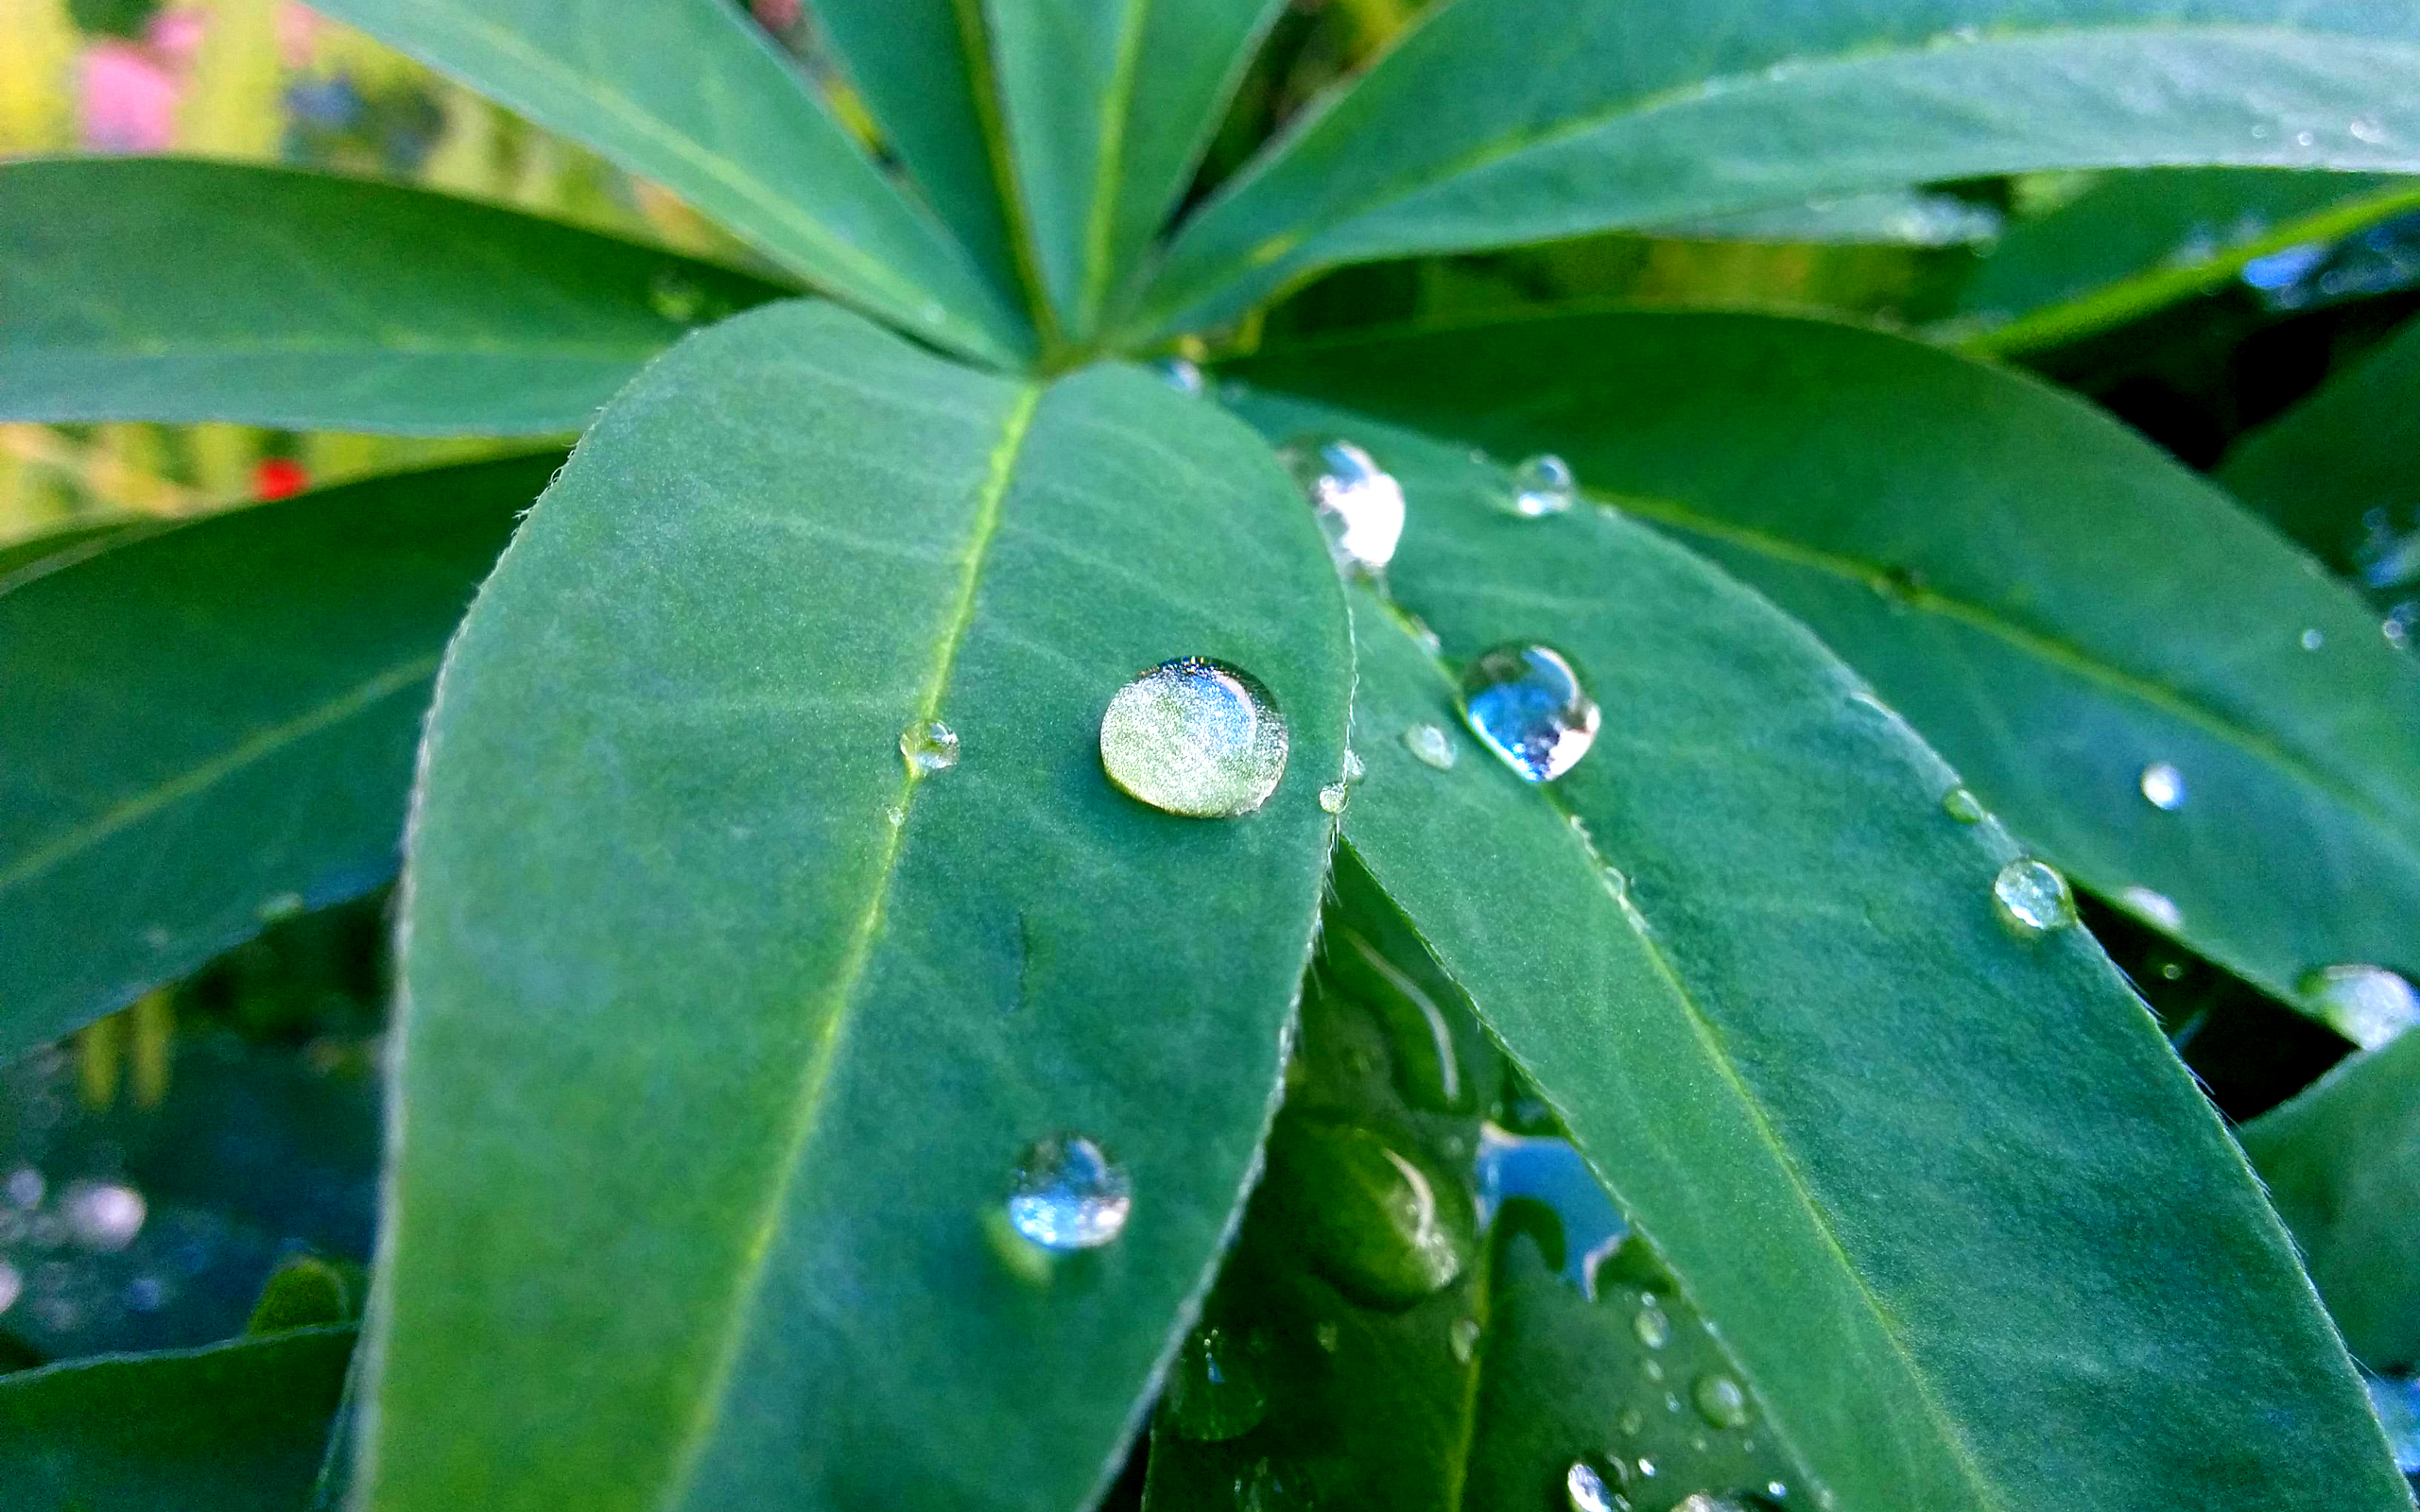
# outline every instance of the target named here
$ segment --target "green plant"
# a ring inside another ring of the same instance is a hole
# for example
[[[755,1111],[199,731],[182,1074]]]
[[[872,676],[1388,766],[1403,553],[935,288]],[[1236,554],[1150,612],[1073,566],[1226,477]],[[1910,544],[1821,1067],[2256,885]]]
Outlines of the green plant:
[[[17,547],[0,568],[0,1056],[61,1037],[301,909],[382,883],[409,786],[391,1143],[377,1274],[345,1403],[348,1281],[297,1278],[236,1344],[0,1377],[0,1471],[36,1505],[1079,1508],[1108,1494],[1152,1404],[1144,1505],[1893,1509],[2404,1507],[2409,1499],[2342,1345],[2241,1155],[2037,850],[2099,897],[2273,995],[2382,1040],[2406,1010],[2420,892],[2420,685],[2371,607],[2266,524],[2076,397],[1907,335],[1780,314],[1558,305],[1287,336],[1280,297],[1326,268],[1681,225],[1896,223],[1918,183],[2151,164],[2420,173],[2420,14],[2369,0],[1908,0],[1900,5],[1450,0],[1178,213],[1277,7],[1271,0],[815,0],[847,112],[723,5],[338,0],[323,7],[680,194],[762,255],[743,271],[420,191],[210,162],[50,160],[0,166],[0,418],[551,438],[524,456],[380,478],[163,529],[103,525]],[[1191,657],[1247,672],[1285,721],[1283,776],[1256,805],[1234,683],[1189,668],[1121,734],[1102,715],[1138,671]],[[1490,709],[1490,648],[1542,644],[1578,672],[1551,763]],[[2352,227],[2409,202],[2409,180],[2342,179],[2280,212]],[[1305,489],[1358,529],[1401,489],[1408,525],[1338,572]],[[2355,449],[2340,399],[2238,462]],[[2142,282],[2010,333],[2068,333],[2181,291]],[[2332,540],[2356,493],[2273,507]],[[2345,1094],[2272,1137],[2307,1154]]]

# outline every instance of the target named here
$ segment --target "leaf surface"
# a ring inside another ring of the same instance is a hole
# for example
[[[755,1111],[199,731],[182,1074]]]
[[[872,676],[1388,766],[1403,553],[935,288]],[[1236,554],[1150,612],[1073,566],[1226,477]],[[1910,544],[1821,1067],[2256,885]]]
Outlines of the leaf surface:
[[[827,304],[771,305],[700,334],[652,367],[594,426],[498,569],[449,656],[430,729],[406,884],[400,1160],[392,1186],[360,1486],[370,1509],[935,1505],[1069,1509],[1106,1484],[1234,1221],[1277,1087],[1283,1033],[1307,956],[1331,826],[1316,794],[1340,771],[1351,660],[1340,597],[1310,512],[1254,436],[1136,368],[1094,368],[1047,385],[1018,384],[944,362]],[[1270,690],[1292,733],[1285,778],[1263,808],[1236,820],[1180,819],[1112,788],[1098,751],[1103,708],[1138,670],[1191,654],[1243,667]],[[1115,1243],[1047,1265],[1001,1216],[1022,1150],[1063,1131],[1096,1139],[1132,1173],[1132,1215]],[[912,781],[900,759],[902,730],[934,718],[959,737],[959,764]]]
[[[1685,550],[1634,524],[1585,510],[1542,524],[1507,515],[1495,503],[1504,476],[1457,448],[1305,404],[1253,404],[1270,435],[1315,426],[1353,435],[1404,482],[1413,513],[1390,576],[1400,602],[1442,637],[1443,661],[1368,593],[1357,597],[1357,749],[1368,770],[1344,816],[1347,840],[1570,1131],[1575,1143],[1741,1362],[1760,1417],[1796,1447],[1842,1509],[2127,1511],[2179,1503],[2251,1508],[2400,1507],[2405,1494],[2352,1372],[2238,1152],[2122,978],[2080,928],[2020,938],[1994,914],[1992,880],[2018,850],[1997,824],[1961,825],[1938,802],[1955,777],[1800,627]],[[1604,710],[1594,749],[1551,788],[1530,786],[1457,726],[1452,660],[1534,639],[1565,654]],[[1415,758],[1401,733],[1429,723],[1449,730],[1459,758],[1444,771]]]
[[[50,571],[43,561],[0,596],[0,1059],[48,1040],[186,973],[285,913],[362,894],[393,873],[419,724],[444,642],[527,504],[543,487],[560,454],[374,479],[130,536]]]
[[[2420,905],[2420,687],[2360,601],[2231,501],[2098,411],[2033,382],[1899,338],[1819,322],[1752,316],[1625,313],[1340,343],[1253,369],[1274,386],[1325,393],[1512,457],[1547,450],[1566,456],[1585,487],[1703,551],[1814,628],[1928,737],[2026,840],[2092,888],[2281,997],[2293,998],[2311,970],[2354,961],[2406,968]],[[2182,804],[2165,811],[2145,798],[2147,769],[2175,767]]]
[[[680,337],[690,319],[720,316],[780,294],[764,282],[688,258],[511,212],[397,185],[285,169],[173,159],[73,158],[0,164],[0,419],[65,421],[134,419],[438,435],[576,432],[644,361]]]
[[[1649,7],[1580,0],[1457,0],[1430,10],[1367,75],[1330,94],[1182,229],[1146,301],[1146,325],[1183,330],[1229,319],[1285,284],[1334,264],[1550,240],[1920,182],[2031,169],[2199,163],[2410,171],[2420,167],[2420,101],[2407,82],[2420,63],[2420,14],[2372,0],[1918,0],[1886,7],[1835,0],[1776,8],[1762,0]]]

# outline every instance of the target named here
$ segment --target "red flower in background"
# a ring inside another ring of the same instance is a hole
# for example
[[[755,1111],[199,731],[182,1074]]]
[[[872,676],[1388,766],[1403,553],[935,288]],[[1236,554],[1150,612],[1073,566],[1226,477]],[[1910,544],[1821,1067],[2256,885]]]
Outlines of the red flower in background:
[[[309,483],[308,472],[300,463],[288,458],[270,457],[260,460],[253,469],[252,489],[257,498],[267,502],[287,498],[302,490]]]

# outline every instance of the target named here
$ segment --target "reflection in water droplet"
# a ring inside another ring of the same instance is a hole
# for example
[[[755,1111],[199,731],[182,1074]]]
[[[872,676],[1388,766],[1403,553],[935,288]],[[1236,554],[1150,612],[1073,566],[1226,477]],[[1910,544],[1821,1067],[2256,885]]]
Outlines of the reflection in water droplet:
[[[1184,1437],[1208,1442],[1225,1441],[1252,1430],[1265,1416],[1269,1399],[1263,1373],[1253,1342],[1214,1325],[1196,1330],[1187,1339],[1171,1367],[1162,1408],[1170,1426]]]
[[[1319,806],[1325,812],[1332,815],[1342,813],[1348,803],[1349,790],[1343,782],[1322,785],[1318,794]]]
[[[1735,1428],[1745,1422],[1748,1416],[1748,1404],[1744,1390],[1737,1380],[1720,1371],[1699,1376],[1692,1387],[1692,1400],[1700,1415],[1711,1426],[1721,1429]]]
[[[1273,792],[1284,773],[1288,743],[1287,727],[1269,691],[1247,672],[1205,658],[1189,657],[1165,662],[1137,676],[1115,695],[1101,719],[1099,746],[1104,769],[1121,791],[1167,812],[1189,816],[1235,816],[1256,810]]]
[[[1426,765],[1440,770],[1450,769],[1455,764],[1457,753],[1448,732],[1438,725],[1423,723],[1409,727],[1404,733],[1403,740],[1406,747],[1414,757]]]
[[[1650,1349],[1660,1349],[1669,1343],[1671,1336],[1671,1325],[1659,1301],[1651,1292],[1642,1296],[1633,1321],[1633,1331],[1641,1345]]]
[[[1529,782],[1550,782],[1564,775],[1585,755],[1597,735],[1601,713],[1566,660],[1550,648],[1537,644],[1506,644],[1484,652],[1471,662],[1460,680],[1465,721],[1475,733]]]
[[[2176,903],[2164,894],[2146,887],[2129,886],[2121,891],[2118,902],[2131,912],[2160,928],[2172,931],[2181,926],[2181,911]]]
[[[1943,809],[1953,818],[1962,823],[1971,824],[1979,823],[1987,816],[1987,810],[1970,790],[1962,785],[1949,790],[1943,799]]]
[[[2021,934],[2037,936],[2076,923],[2075,901],[2064,877],[2048,864],[2029,858],[2011,862],[2000,870],[1993,884],[1993,897],[2002,919]]]
[[[1528,457],[1515,466],[1511,475],[1511,505],[1512,511],[1525,517],[1537,518],[1564,513],[1570,508],[1577,495],[1576,480],[1570,467],[1559,456],[1544,454]]]
[[[1026,1240],[1048,1249],[1067,1251],[1095,1248],[1115,1241],[1127,1222],[1132,1205],[1130,1176],[1093,1139],[1072,1134],[1047,1137],[1029,1146],[1019,1161],[1007,1210],[1011,1223]]]
[[[2144,799],[2154,807],[2164,812],[2173,812],[2184,807],[2187,794],[2185,780],[2180,770],[2170,763],[2159,762],[2146,765],[2140,774],[2138,785]]]
[[[958,735],[945,724],[936,719],[910,724],[899,736],[898,747],[911,776],[923,776],[949,769],[959,763],[960,744]]]
[[[1474,1357],[1481,1332],[1481,1326],[1476,1318],[1463,1317],[1456,1320],[1450,1327],[1448,1336],[1449,1349],[1457,1364],[1469,1364]]]
[[[1338,438],[1298,440],[1281,449],[1278,455],[1315,509],[1340,568],[1374,574],[1382,572],[1394,555],[1406,521],[1405,500],[1399,482],[1360,447]]]
[[[2298,992],[2325,1022],[2363,1049],[2377,1049],[2398,1037],[2420,1018],[2420,998],[2410,982],[2396,972],[2373,965],[2346,963],[2308,972],[2297,984]]]
[[[1569,1464],[1564,1479],[1565,1495],[1570,1512],[1625,1512],[1628,1503],[1618,1496],[1616,1486],[1621,1478],[1610,1463],[1602,1467],[1586,1459],[1578,1459]]]
[[[144,1196],[133,1189],[113,1183],[75,1182],[62,1191],[60,1202],[69,1229],[79,1243],[92,1249],[112,1252],[126,1249],[145,1224],[147,1209]]]
[[[1172,356],[1160,359],[1151,364],[1152,370],[1167,385],[1189,397],[1199,398],[1204,395],[1206,387],[1203,372],[1197,363],[1183,357]]]
[[[2307,651],[2317,651],[2325,645],[2325,635],[2320,629],[2314,627],[2303,629],[2298,640],[2301,647]]]

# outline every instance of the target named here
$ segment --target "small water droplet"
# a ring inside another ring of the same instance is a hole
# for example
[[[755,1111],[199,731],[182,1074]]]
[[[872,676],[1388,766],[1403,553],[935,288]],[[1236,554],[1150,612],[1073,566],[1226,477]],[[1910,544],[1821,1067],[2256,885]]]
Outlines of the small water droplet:
[[[960,745],[959,736],[945,724],[938,720],[927,720],[908,725],[899,737],[898,747],[911,776],[919,777],[946,770],[955,766],[959,760]]]
[[[147,1206],[140,1192],[115,1183],[78,1182],[70,1184],[61,1194],[60,1202],[69,1228],[78,1241],[91,1249],[112,1252],[127,1248],[146,1221]]]
[[[1661,1349],[1670,1342],[1671,1325],[1659,1301],[1651,1292],[1642,1296],[1633,1321],[1634,1332],[1640,1344],[1650,1349]]]
[[[886,820],[890,827],[897,828],[903,825],[908,813],[903,805],[893,804],[886,807],[884,812]]]
[[[2388,134],[2378,123],[2367,118],[2356,118],[2347,125],[2348,133],[2357,140],[2368,145],[2377,146],[2384,145],[2388,140]]]
[[[1438,634],[1424,621],[1417,616],[1406,614],[1405,618],[1407,628],[1415,642],[1425,652],[1433,657],[1442,651],[1442,641]]]
[[[1456,1320],[1449,1329],[1448,1339],[1450,1352],[1457,1363],[1466,1365],[1473,1359],[1481,1334],[1481,1326],[1476,1318],[1463,1317]]]
[[[1510,480],[1512,511],[1524,517],[1538,518],[1562,514],[1569,509],[1577,497],[1577,482],[1570,467],[1559,456],[1545,453],[1523,459],[1512,470]]]
[[[1980,823],[1987,816],[1987,811],[1978,798],[1968,789],[1962,785],[1951,788],[1944,797],[1942,802],[1945,812],[1959,822],[1968,824]]]
[[[1440,770],[1450,769],[1455,764],[1457,753],[1449,733],[1439,725],[1424,723],[1407,728],[1403,737],[1405,746],[1416,759],[1427,765]]]
[[[2380,623],[2381,634],[2390,645],[2398,649],[2406,647],[2412,640],[2415,627],[2420,627],[2420,600],[2404,600],[2391,607]]]
[[[1096,1142],[1080,1134],[1049,1136],[1031,1144],[1020,1159],[1007,1210],[1011,1223],[1028,1242],[1048,1249],[1068,1251],[1099,1247],[1119,1237],[1132,1208],[1132,1184],[1128,1174]]]
[[[1314,1327],[1314,1341],[1323,1353],[1335,1354],[1340,1347],[1340,1327],[1333,1321],[1322,1321]]]
[[[2322,1020],[2362,1049],[2377,1049],[2398,1037],[2420,1018],[2420,997],[2407,979],[2392,971],[2373,965],[2345,963],[2308,971],[2297,984],[2297,990]]]
[[[1619,1496],[1617,1488],[1623,1479],[1612,1464],[1582,1459],[1574,1460],[1567,1469],[1564,1479],[1565,1497],[1570,1512],[1627,1512],[1628,1503]]]
[[[2303,629],[2299,637],[2299,644],[2305,651],[2317,651],[2325,645],[2325,633],[2316,627]]]
[[[1216,1326],[1203,1326],[1190,1334],[1170,1369],[1162,1408],[1168,1423],[1183,1437],[1216,1443],[1237,1437],[1258,1424],[1266,1414],[1269,1400],[1263,1371],[1251,1340]]]
[[[1348,747],[1344,753],[1341,769],[1342,780],[1348,783],[1359,782],[1365,774],[1366,769],[1362,761],[1355,751]]]
[[[1624,1409],[1617,1422],[1618,1431],[1626,1436],[1634,1436],[1643,1432],[1646,1422],[1645,1415],[1635,1406]]]
[[[1363,449],[1340,438],[1306,438],[1281,448],[1279,457],[1311,504],[1328,538],[1332,554],[1341,569],[1379,574],[1392,558],[1404,528],[1406,510],[1402,486]]]
[[[297,916],[304,910],[305,901],[300,893],[288,891],[271,895],[260,904],[257,915],[263,923],[273,923]]]
[[[1256,810],[1277,787],[1286,765],[1288,740],[1286,724],[1268,690],[1247,672],[1205,658],[1190,657],[1164,662],[1140,674],[1115,695],[1102,717],[1098,746],[1105,771],[1121,791],[1167,812],[1190,816],[1236,816]]]
[[[1765,1489],[1768,1496],[1777,1501],[1786,1499],[1788,1495],[1788,1486],[1783,1481],[1775,1480],[1768,1483]]]
[[[2310,148],[2315,145],[2316,139],[2315,132],[2308,130],[2301,130],[2296,133],[2293,139],[2294,143],[2298,147]]]
[[[1659,1472],[1659,1468],[1651,1458],[1640,1457],[1634,1462],[1639,1476],[1643,1479],[1653,1479]]]
[[[2128,886],[2121,891],[2118,902],[2130,911],[2160,928],[2173,932],[2182,924],[2181,908],[2166,895],[2147,887]]]
[[[1601,714],[1567,661],[1555,651],[1539,644],[1507,644],[1485,651],[1471,662],[1460,680],[1465,722],[1477,735],[1528,781],[1540,783],[1560,778],[1585,755],[1596,738]]]
[[[1651,1383],[1661,1383],[1665,1378],[1667,1373],[1661,1362],[1651,1357],[1641,1359],[1641,1374]],[[1668,1401],[1676,1401],[1676,1399],[1668,1399]]]
[[[2143,798],[2154,807],[2164,812],[2173,812],[2184,807],[2187,792],[2184,776],[2176,766],[2167,762],[2157,762],[2146,765],[2139,775],[2138,785]]]
[[[2011,862],[1998,872],[1993,884],[1993,897],[2003,920],[2022,935],[2038,936],[2074,924],[2078,916],[2066,880],[2054,868],[2040,861],[2028,858]]]
[[[1336,815],[1343,812],[1349,800],[1349,789],[1345,783],[1338,782],[1322,786],[1318,793],[1318,804],[1326,813]]]
[[[1207,384],[1200,365],[1180,355],[1158,359],[1150,366],[1155,374],[1170,387],[1188,397],[1197,398],[1204,397]]]
[[[1720,1429],[1736,1428],[1745,1422],[1749,1414],[1745,1392],[1737,1381],[1722,1372],[1712,1372],[1697,1378],[1691,1389],[1692,1400],[1700,1415],[1710,1426]]]

